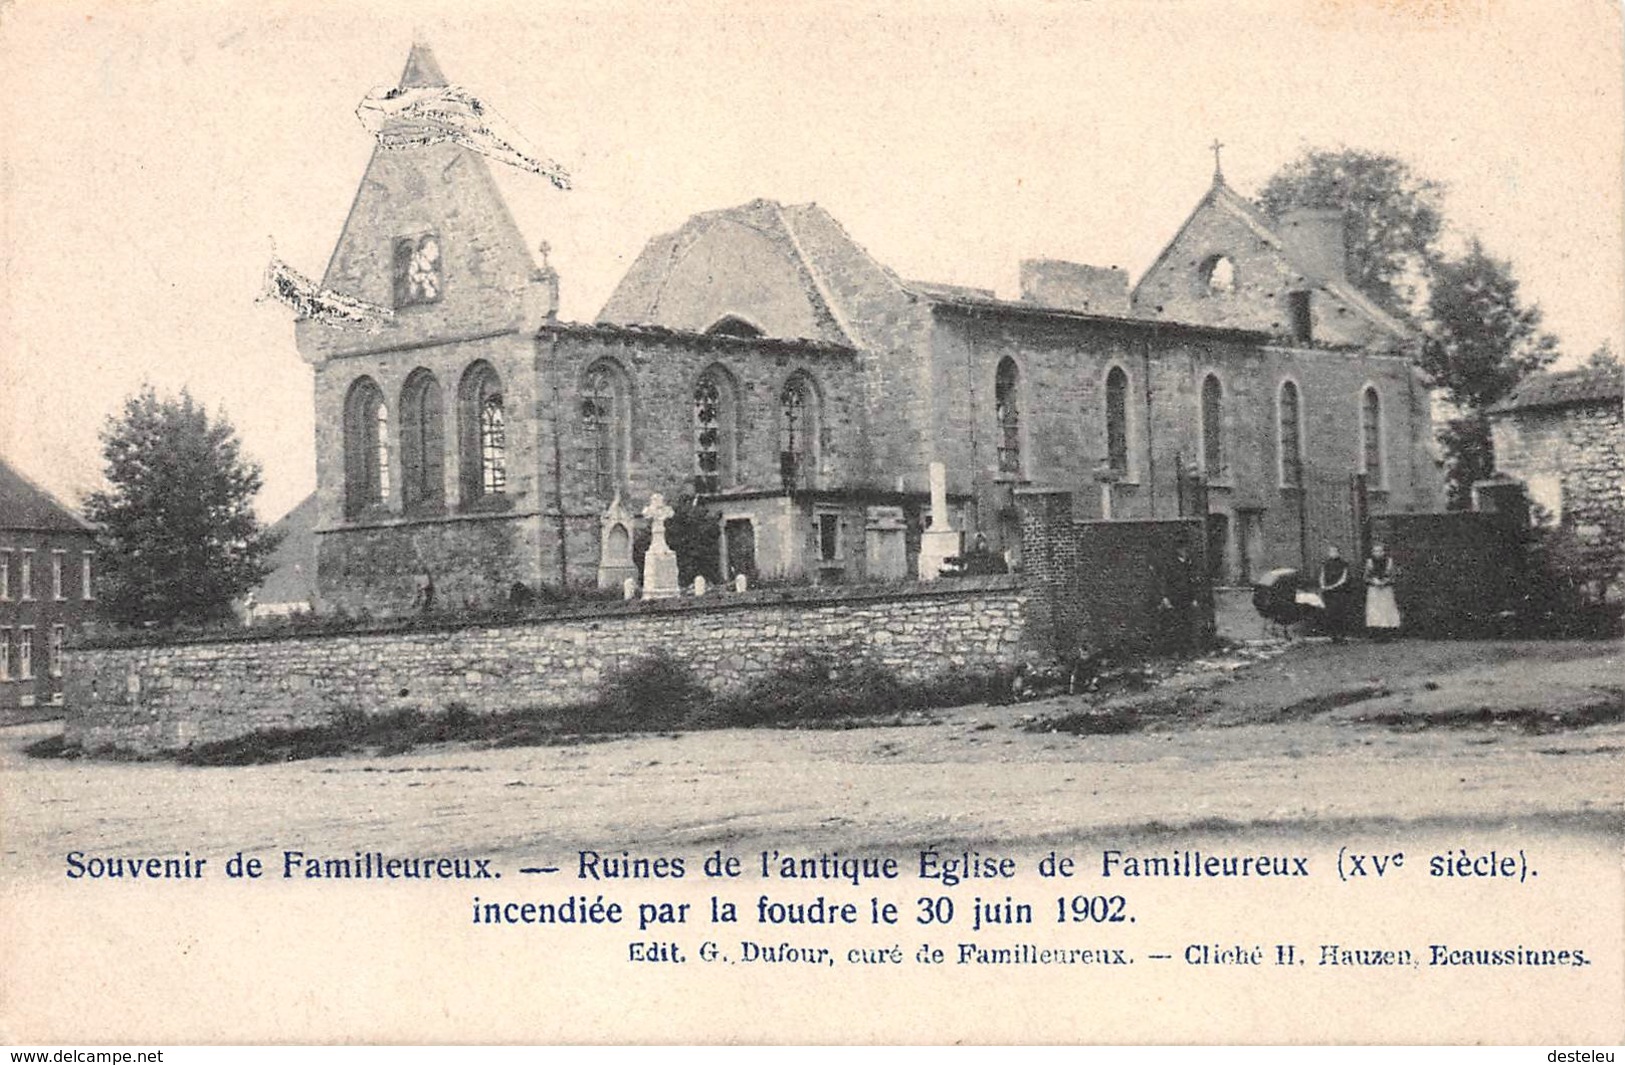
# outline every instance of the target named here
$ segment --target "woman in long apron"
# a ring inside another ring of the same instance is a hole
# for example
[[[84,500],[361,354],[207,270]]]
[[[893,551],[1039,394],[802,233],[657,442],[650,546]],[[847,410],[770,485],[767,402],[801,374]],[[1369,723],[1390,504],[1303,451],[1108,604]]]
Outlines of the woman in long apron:
[[[1381,543],[1373,543],[1365,565],[1366,601],[1366,627],[1372,635],[1379,639],[1386,639],[1397,633],[1402,623],[1393,586],[1399,572]]]

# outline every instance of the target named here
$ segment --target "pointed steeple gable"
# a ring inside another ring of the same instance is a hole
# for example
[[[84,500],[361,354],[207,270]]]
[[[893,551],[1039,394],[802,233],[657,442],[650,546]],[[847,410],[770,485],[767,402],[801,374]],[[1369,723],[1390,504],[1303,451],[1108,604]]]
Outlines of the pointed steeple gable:
[[[323,278],[322,287],[395,311],[394,316],[379,332],[345,329],[319,321],[301,321],[296,328],[302,355],[314,363],[335,355],[444,342],[511,329],[530,329],[556,311],[556,275],[538,268],[481,155],[447,140],[395,148],[375,147]],[[413,44],[399,83],[402,89],[432,89],[448,84],[429,46],[420,42]]]
[[[420,41],[413,44],[399,83],[399,88],[442,87],[448,84],[436,61],[432,51],[427,44]]]

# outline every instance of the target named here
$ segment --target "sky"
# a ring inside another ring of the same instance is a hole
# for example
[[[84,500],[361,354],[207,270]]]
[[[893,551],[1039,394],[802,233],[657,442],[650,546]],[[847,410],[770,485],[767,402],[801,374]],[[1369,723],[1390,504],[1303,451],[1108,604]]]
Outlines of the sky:
[[[1343,146],[1393,153],[1444,185],[1453,239],[1476,235],[1512,268],[1573,364],[1606,341],[1625,352],[1625,68],[1618,0],[1080,0],[1076,2],[800,3],[379,3],[0,0],[0,454],[71,503],[100,483],[100,429],[142,383],[191,394],[229,417],[264,472],[260,516],[273,521],[315,487],[311,372],[294,350],[291,311],[258,299],[271,255],[320,278],[372,149],[353,111],[368,90],[395,84],[414,39],[429,43],[449,80],[472,91],[574,175],[575,188],[561,193],[537,175],[493,165],[499,185],[532,248],[545,241],[562,279],[562,317],[591,320],[646,241],[697,212],[763,198],[823,204],[870,253],[905,277],[1014,291],[1020,258],[1045,256],[1143,272],[1208,187],[1217,137],[1228,182],[1247,195],[1305,149]]]

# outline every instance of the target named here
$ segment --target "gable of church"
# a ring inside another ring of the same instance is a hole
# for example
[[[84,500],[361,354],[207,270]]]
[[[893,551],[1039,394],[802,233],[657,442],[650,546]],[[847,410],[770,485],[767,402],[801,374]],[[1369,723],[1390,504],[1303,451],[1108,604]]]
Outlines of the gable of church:
[[[534,312],[536,267],[483,157],[451,142],[398,148],[375,147],[323,279],[322,287],[389,309],[394,315],[377,333],[343,329],[312,321],[300,322],[299,345],[308,355],[327,356],[456,340],[517,328]],[[405,88],[446,84],[427,48],[415,46],[400,85]]]
[[[1328,212],[1306,212],[1289,225],[1272,227],[1252,205],[1231,190],[1219,178],[1136,286],[1130,301],[1136,317],[1267,332],[1292,342],[1388,350],[1410,343],[1411,331],[1354,288],[1344,277],[1342,215]]]
[[[625,325],[649,324],[691,332],[734,331],[741,323],[770,338],[813,340],[843,345],[863,345],[864,302],[873,297],[901,299],[902,287],[816,205],[785,206],[766,199],[694,216],[676,231],[651,239],[597,316],[600,322]]]

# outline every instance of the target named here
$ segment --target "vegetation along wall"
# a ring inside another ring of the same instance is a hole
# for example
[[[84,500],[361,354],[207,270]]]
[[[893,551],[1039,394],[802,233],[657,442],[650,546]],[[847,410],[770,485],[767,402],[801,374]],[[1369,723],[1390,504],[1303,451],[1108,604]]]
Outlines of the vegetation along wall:
[[[910,585],[772,590],[652,602],[585,604],[560,614],[476,625],[400,625],[333,633],[289,632],[131,646],[84,645],[69,652],[66,740],[87,749],[169,750],[224,740],[258,730],[319,726],[355,713],[380,714],[409,709],[440,713],[456,701],[479,713],[579,705],[595,695],[606,678],[658,651],[671,655],[712,691],[735,690],[768,673],[794,653],[824,649],[847,661],[866,660],[892,671],[902,680],[925,679],[949,669],[996,670],[1014,668],[1030,651],[1028,596],[1011,576],[993,576]]]

